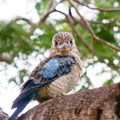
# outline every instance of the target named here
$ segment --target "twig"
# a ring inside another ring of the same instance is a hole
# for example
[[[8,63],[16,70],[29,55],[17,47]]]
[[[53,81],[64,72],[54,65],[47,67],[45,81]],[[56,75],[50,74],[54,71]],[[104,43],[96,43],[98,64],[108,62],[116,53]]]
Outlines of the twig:
[[[91,49],[90,45],[87,44],[83,38],[76,29],[73,25],[70,25],[73,31],[74,34],[75,32],[78,38],[78,40],[81,40],[84,45],[88,48],[91,53],[94,53],[92,54],[94,58],[95,53],[93,47]],[[69,8],[69,15],[71,18],[72,19],[73,19],[75,25],[76,23],[76,22],[82,26],[83,28],[87,30],[87,28],[83,21],[80,19],[79,21],[74,18],[71,11],[71,8]],[[71,24],[71,23],[70,22],[70,24]]]
[[[56,7],[58,3],[54,6],[53,7],[53,3],[56,2],[54,0],[50,0],[47,7],[45,12],[44,13],[41,17],[39,23],[38,21],[38,26],[39,26],[46,20],[50,13],[54,12],[55,11],[55,7]],[[60,2],[61,2],[61,1],[60,0]]]
[[[50,14],[54,12],[55,10],[55,8],[57,5],[58,4],[62,1],[60,1],[53,6],[53,4],[55,1],[54,0],[50,0],[47,7],[45,12],[44,13],[40,18],[39,22],[36,24],[35,23],[33,27],[32,28],[32,32],[31,33],[38,27],[39,27],[43,24]]]
[[[74,25],[79,24],[81,25],[79,26],[81,26],[85,29],[87,30],[87,28],[83,21],[81,19],[77,20],[75,17],[74,18],[71,10],[71,6],[69,9],[69,15],[71,16],[71,20],[72,18],[74,22]]]
[[[77,3],[83,6],[85,6],[93,10],[97,10],[103,12],[119,12],[120,10],[120,8],[105,8],[107,9],[102,8],[98,8],[89,6],[88,4],[82,3],[78,0],[75,0]]]
[[[77,13],[80,17],[83,22],[84,26],[85,25],[89,32],[94,32],[91,30],[90,29],[92,28],[88,27],[89,25],[85,19],[83,17],[78,11],[77,9],[71,1],[72,0],[69,0],[69,4],[70,3],[73,8],[74,6],[74,10],[75,9]],[[94,57],[95,52],[94,49],[94,42],[92,38],[92,56]],[[92,33],[92,34],[93,34],[94,33]]]
[[[29,20],[27,18],[19,17],[18,17],[14,20],[16,21],[20,21],[21,20],[26,22],[30,25],[33,25],[33,23]]]
[[[78,15],[80,16],[81,20],[83,20],[84,24],[88,27],[88,30],[93,40],[95,40],[107,46],[108,46],[113,49],[117,51],[120,51],[120,48],[104,40],[100,38],[95,35],[93,30],[92,29],[89,25],[88,23],[82,15],[81,15],[76,7],[71,0],[68,0],[71,5],[75,10]]]

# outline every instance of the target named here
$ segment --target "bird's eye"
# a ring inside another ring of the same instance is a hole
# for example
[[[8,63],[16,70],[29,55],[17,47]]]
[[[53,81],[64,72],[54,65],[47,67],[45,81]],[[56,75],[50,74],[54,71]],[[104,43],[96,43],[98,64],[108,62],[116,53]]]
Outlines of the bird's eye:
[[[71,39],[70,42],[71,45],[73,43]]]
[[[55,43],[56,47],[58,44],[58,42],[56,40]]]

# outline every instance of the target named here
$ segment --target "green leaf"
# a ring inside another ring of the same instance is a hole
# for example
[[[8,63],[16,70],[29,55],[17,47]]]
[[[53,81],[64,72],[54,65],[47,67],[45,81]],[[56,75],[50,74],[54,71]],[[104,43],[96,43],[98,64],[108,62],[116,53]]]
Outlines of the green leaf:
[[[112,84],[113,82],[113,80],[111,79],[106,81],[103,83],[103,86],[107,86]]]

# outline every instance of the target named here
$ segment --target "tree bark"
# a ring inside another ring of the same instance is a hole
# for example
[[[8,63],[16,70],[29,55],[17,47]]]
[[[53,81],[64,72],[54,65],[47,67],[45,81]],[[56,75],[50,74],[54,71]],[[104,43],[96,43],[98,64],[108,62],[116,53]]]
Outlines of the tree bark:
[[[0,110],[0,120],[7,120],[8,118],[8,114],[7,114],[4,112],[3,111],[1,107]]]
[[[36,106],[24,114],[20,116],[17,120],[120,120],[120,83],[119,83],[108,86],[99,88],[85,91],[83,91],[70,95],[63,96],[54,98],[47,101],[43,103]]]
[[[120,83],[116,83],[118,84],[115,84],[108,86],[94,89],[85,91],[81,91],[77,93],[70,95],[63,96],[54,98],[44,102],[36,106],[30,110],[19,117],[18,116],[17,120],[120,120]],[[1,120],[5,120],[7,119],[0,119]],[[0,113],[0,118],[1,118],[1,114]]]

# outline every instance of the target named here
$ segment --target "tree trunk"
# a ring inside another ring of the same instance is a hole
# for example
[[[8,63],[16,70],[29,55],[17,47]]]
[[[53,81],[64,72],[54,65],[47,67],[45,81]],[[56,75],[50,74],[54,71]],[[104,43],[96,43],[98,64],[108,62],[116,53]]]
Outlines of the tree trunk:
[[[36,106],[24,114],[20,116],[17,120],[120,120],[120,83],[119,83],[108,86],[99,88],[85,91],[83,91],[70,95],[63,96],[54,98],[47,101],[43,103]]]
[[[36,106],[30,110],[26,113],[20,116],[17,120],[120,120],[120,83],[116,83],[118,84],[112,84],[114,85],[99,88],[85,91],[83,91],[70,95],[63,96],[52,99],[45,102]]]
[[[7,114],[4,112],[3,111],[1,107],[0,110],[0,120],[7,120],[8,118],[8,114]]]

